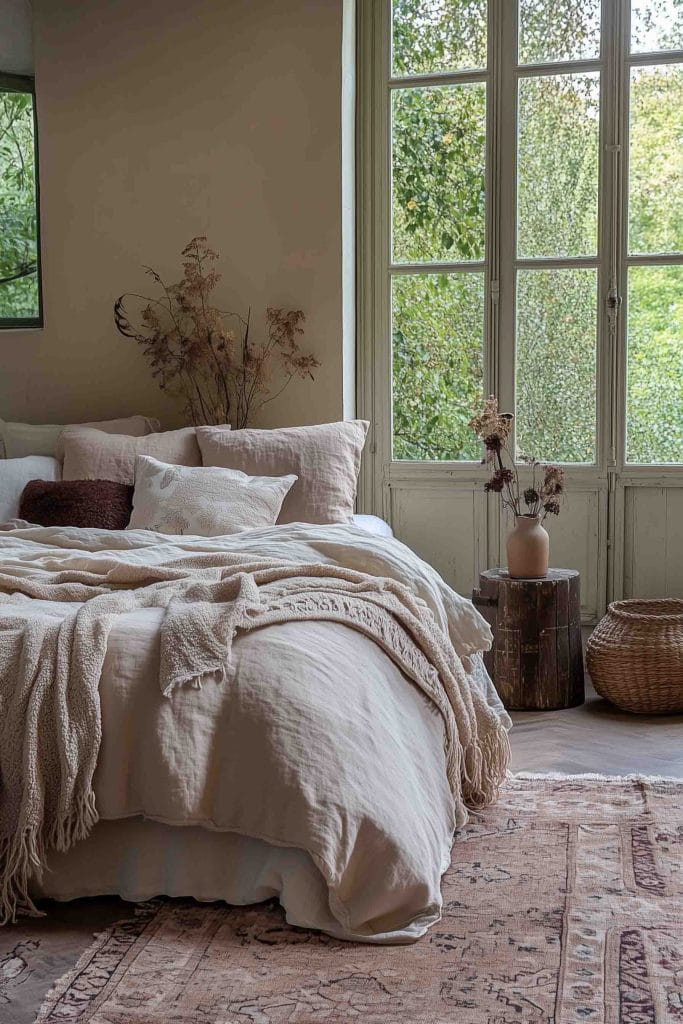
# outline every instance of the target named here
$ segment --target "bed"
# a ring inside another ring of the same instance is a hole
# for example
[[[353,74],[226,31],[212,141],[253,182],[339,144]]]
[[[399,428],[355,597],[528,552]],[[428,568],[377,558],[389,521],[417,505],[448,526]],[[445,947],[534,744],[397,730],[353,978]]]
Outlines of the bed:
[[[0,531],[0,574],[6,590],[0,609],[0,644],[28,622],[48,628],[74,614],[76,590],[65,601],[31,596],[33,586],[82,587],[106,573],[153,572],[162,567],[255,559],[335,569],[356,587],[361,577],[377,583],[364,607],[381,598],[391,580],[440,635],[458,692],[449,705],[461,703],[477,736],[465,742],[462,721],[455,714],[456,742],[448,747],[448,709],[432,662],[411,675],[406,658],[421,655],[408,628],[399,645],[327,611],[300,617],[264,621],[255,628],[237,627],[224,672],[200,672],[193,685],[159,686],[168,603],[119,609],[111,618],[97,693],[102,728],[92,786],[97,811],[84,838],[45,851],[44,871],[32,871],[31,894],[66,900],[103,893],[139,901],[161,894],[245,904],[278,897],[290,923],[342,938],[378,943],[415,941],[441,916],[440,878],[449,863],[454,833],[466,818],[466,807],[491,799],[505,772],[508,719],[480,657],[490,640],[488,628],[470,603],[454,594],[430,567],[392,536],[388,525],[372,517],[357,517],[353,523],[322,526],[293,523],[222,538],[172,537],[147,531],[106,531],[32,527],[16,522]],[[460,780],[455,797],[448,761],[456,757]]]

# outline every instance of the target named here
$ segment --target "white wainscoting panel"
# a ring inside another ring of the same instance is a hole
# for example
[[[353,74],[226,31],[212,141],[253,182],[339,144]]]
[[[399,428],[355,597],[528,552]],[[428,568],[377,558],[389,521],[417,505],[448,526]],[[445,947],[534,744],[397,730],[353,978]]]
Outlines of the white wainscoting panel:
[[[607,534],[607,487],[594,484],[582,484],[569,480],[567,494],[558,517],[548,516],[544,524],[550,536],[550,563],[552,567],[578,570],[581,575],[581,611],[582,621],[587,624],[596,623],[605,611]],[[504,538],[511,525],[511,520],[503,516],[501,526],[501,551],[505,551]]]
[[[456,485],[452,483],[444,485],[392,484],[389,489],[390,517],[395,535],[436,568],[448,584],[461,594],[471,598],[473,584],[482,569],[486,568],[487,515],[486,498],[480,486],[471,484]]]
[[[437,569],[450,586],[469,597],[482,569],[505,565],[505,538],[511,522],[498,514],[499,496],[487,497],[483,489],[483,481],[433,477],[420,480],[408,472],[402,477],[399,470],[385,488],[385,513],[390,520],[396,536]],[[596,623],[605,610],[607,560],[607,483],[584,479],[570,482],[566,501],[558,518],[548,517],[545,524],[551,536],[551,564],[556,567],[577,569],[581,574],[582,618],[585,623]]]
[[[683,597],[683,486],[650,486],[640,485],[625,488],[624,501],[624,597]]]

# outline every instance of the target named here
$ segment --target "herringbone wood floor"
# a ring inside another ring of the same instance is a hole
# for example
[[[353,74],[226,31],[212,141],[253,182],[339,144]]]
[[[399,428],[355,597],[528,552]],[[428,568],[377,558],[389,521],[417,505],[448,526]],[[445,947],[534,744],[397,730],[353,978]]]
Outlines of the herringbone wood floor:
[[[587,676],[586,703],[582,706],[564,711],[512,713],[514,725],[511,735],[512,771],[556,771],[568,773],[593,772],[607,774],[624,774],[633,773],[683,777],[683,716],[639,716],[622,713],[596,695]]]

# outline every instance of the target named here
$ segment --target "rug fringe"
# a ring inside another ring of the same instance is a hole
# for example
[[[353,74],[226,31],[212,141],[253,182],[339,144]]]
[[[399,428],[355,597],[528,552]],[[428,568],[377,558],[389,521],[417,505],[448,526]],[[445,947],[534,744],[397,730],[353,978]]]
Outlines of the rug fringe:
[[[567,773],[555,771],[543,772],[519,771],[507,773],[509,778],[521,780],[563,780],[615,782],[622,782],[631,781],[636,782],[671,783],[683,785],[683,777],[639,773],[613,774],[591,773]]]

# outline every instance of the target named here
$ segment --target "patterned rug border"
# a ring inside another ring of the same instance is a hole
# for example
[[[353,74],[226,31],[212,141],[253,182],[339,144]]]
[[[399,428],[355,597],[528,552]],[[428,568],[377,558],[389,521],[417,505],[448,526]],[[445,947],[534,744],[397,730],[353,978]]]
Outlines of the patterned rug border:
[[[51,1010],[57,1001],[68,989],[75,980],[80,972],[93,957],[104,941],[112,934],[114,928],[121,922],[116,922],[104,931],[94,933],[92,942],[79,958],[74,966],[54,982],[45,997],[36,1016],[34,1024],[40,1024]]]
[[[132,905],[129,910],[107,928],[99,932],[93,933],[93,940],[80,956],[74,966],[56,980],[47,993],[38,1011],[34,1024],[41,1024],[52,1011],[61,997],[65,995],[78,976],[99,951],[114,935],[117,930],[125,926],[138,924],[140,934],[159,908],[158,900],[150,900]],[[110,980],[103,978],[103,987]]]

